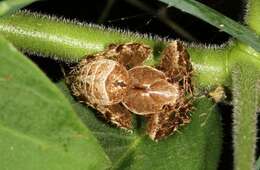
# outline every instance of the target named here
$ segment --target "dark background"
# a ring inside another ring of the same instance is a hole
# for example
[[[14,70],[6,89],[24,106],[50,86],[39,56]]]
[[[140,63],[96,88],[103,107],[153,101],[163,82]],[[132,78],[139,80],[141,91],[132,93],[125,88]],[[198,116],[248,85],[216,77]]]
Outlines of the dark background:
[[[177,38],[186,41],[207,44],[223,44],[230,38],[227,34],[192,16],[181,12],[177,9],[173,8],[166,8],[166,5],[155,0],[139,0],[143,3],[142,7],[132,0],[96,0],[92,1],[76,0],[72,1],[44,0],[33,4],[26,8],[28,10],[70,19],[75,19],[82,22],[102,24],[106,26],[110,26],[142,33],[148,33],[152,35],[158,35],[162,37],[173,38]],[[223,136],[224,140],[221,159],[219,169],[233,169],[232,148],[232,136],[231,127],[232,121],[231,116],[232,108],[224,104],[219,104],[219,109],[222,113],[223,121],[224,135]],[[215,9],[236,21],[243,22],[243,17],[245,9],[245,5],[242,0],[199,0],[203,3]],[[60,69],[59,63],[53,60],[45,58],[38,58],[34,56],[30,56],[53,81],[58,81],[62,76]],[[162,12],[167,16],[169,21],[171,21],[180,26],[182,31],[184,30],[190,34],[193,38],[188,38],[172,28],[159,17]]]

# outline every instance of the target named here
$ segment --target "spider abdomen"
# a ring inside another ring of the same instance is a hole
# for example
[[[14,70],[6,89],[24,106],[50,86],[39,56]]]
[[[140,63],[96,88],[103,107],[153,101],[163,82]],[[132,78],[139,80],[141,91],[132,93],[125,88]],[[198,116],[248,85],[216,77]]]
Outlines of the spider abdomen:
[[[87,61],[81,61],[82,64],[79,64],[76,69],[73,70],[72,76],[74,77],[74,81],[72,83],[72,90],[76,96],[80,96],[86,99],[89,104],[94,105],[110,105],[120,103],[125,95],[127,91],[128,82],[129,76],[127,70],[121,65],[117,62],[112,60],[106,59],[100,59],[96,60]]]

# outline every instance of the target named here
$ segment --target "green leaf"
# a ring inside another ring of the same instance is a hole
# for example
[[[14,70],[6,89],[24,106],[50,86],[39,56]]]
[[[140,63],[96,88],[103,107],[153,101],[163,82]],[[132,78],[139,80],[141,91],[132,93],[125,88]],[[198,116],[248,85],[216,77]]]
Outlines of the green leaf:
[[[190,169],[196,170],[207,169],[207,170],[216,169],[218,163],[221,147],[221,130],[220,115],[214,111],[215,109],[215,105],[205,97],[202,97],[195,102],[194,107],[194,112],[192,118],[192,123],[185,127],[181,128],[179,132],[162,141],[155,142],[148,138],[144,133],[143,122],[137,121],[137,127],[132,134],[111,126],[97,118],[95,111],[90,109],[76,101],[70,96],[70,93],[66,86],[61,81],[58,85],[70,100],[72,104],[76,109],[78,114],[84,122],[92,131],[99,140],[113,164],[112,169],[124,170],[125,169],[141,170],[148,169],[173,169],[177,170]]]
[[[260,158],[259,156],[256,162],[256,170],[260,170]]]
[[[197,17],[216,27],[225,32],[231,35],[241,41],[249,45],[255,49],[256,51],[260,52],[260,37],[255,33],[246,27],[242,25],[227,17],[213,9],[212,9],[201,3],[194,0],[159,0],[162,2],[166,3],[170,6],[173,6],[181,10]]]
[[[0,170],[16,170],[20,169],[29,170],[73,170],[98,169],[96,170],[106,169],[110,164],[109,160],[95,138],[91,133],[84,125],[76,115],[70,104],[56,86],[52,84],[44,74],[31,62],[23,56],[7,41],[0,37],[0,121]]]
[[[1,1],[0,2],[0,16],[2,16],[6,14],[8,14],[16,10],[24,7],[36,1],[39,1],[37,0],[3,0]]]

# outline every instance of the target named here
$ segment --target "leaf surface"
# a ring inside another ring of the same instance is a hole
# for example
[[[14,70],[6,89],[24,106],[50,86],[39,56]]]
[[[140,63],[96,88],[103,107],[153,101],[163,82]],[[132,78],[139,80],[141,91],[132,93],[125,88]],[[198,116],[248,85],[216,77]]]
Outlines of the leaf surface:
[[[87,128],[82,123],[64,96],[55,85],[51,83],[47,77],[31,62],[22,55],[7,41],[0,37],[0,164],[1,170],[15,170],[19,169],[30,170],[45,170],[49,169],[58,170],[73,170],[98,169],[96,170],[106,169],[110,164],[109,160],[95,138]]]

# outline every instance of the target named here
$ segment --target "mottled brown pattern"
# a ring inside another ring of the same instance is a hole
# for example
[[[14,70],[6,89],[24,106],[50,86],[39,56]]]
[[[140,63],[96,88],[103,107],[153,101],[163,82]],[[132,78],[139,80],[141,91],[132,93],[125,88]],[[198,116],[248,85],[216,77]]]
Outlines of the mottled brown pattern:
[[[173,41],[166,46],[161,55],[161,62],[157,69],[147,66],[143,66],[144,61],[150,57],[152,51],[150,47],[146,45],[138,43],[112,44],[108,46],[108,48],[101,52],[87,57],[80,62],[72,71],[69,77],[68,77],[73,94],[90,106],[98,110],[106,120],[121,128],[128,130],[132,128],[131,112],[148,117],[147,133],[151,139],[157,141],[170,135],[177,131],[179,127],[189,123],[191,120],[189,113],[192,107],[192,102],[187,97],[191,98],[193,89],[191,81],[192,75],[192,67],[186,48],[178,41]],[[114,61],[114,66],[112,72],[111,67]],[[102,84],[104,79],[107,80]],[[108,100],[106,103],[104,99]]]
[[[177,41],[169,43],[163,51],[161,55],[161,62],[158,68],[163,71],[166,75],[169,82],[173,84],[177,83],[181,87],[179,91],[180,95],[179,99],[177,101],[174,106],[165,106],[165,112],[160,112],[156,114],[151,115],[149,122],[148,120],[147,132],[152,140],[159,140],[168,136],[172,134],[177,131],[179,127],[189,123],[191,120],[189,113],[191,111],[192,105],[191,97],[193,93],[193,88],[191,80],[192,80],[192,66],[190,60],[189,55],[186,49],[181,42]],[[190,95],[189,99],[185,96]]]
[[[182,95],[178,100],[175,105],[166,105],[164,109],[164,112],[159,112],[155,114],[151,115],[149,121],[148,120],[147,132],[151,139],[156,140],[154,141],[160,140],[172,134],[176,131],[177,131],[179,127],[184,125],[190,123],[191,119],[191,117],[189,113],[191,111],[192,105],[191,101],[187,99]]]
[[[110,101],[118,101],[118,103],[122,101],[127,92],[128,88],[129,80],[129,75],[126,69],[120,65],[118,63],[113,70],[108,76],[106,81],[106,85],[105,87]]]
[[[161,57],[161,62],[158,68],[163,71],[164,71],[168,78],[170,82],[174,83],[178,83],[182,86],[183,86],[184,91],[192,94],[193,89],[192,88],[191,80],[192,76],[192,66],[191,64],[189,55],[186,49],[182,44],[182,43],[178,41],[174,41],[174,42],[169,43],[165,49],[163,51]]]
[[[128,109],[136,114],[143,115],[153,114],[158,112],[162,112],[165,106],[170,105],[174,105],[179,97],[179,88],[178,84],[172,84],[166,81],[166,77],[164,73],[151,67],[145,66],[140,66],[130,69],[129,72],[130,80],[129,89],[124,99],[123,103]]]
[[[128,111],[125,107],[120,104],[114,104],[116,105],[104,106],[97,106],[96,109],[100,111],[103,115],[105,119],[118,127],[128,130],[132,129],[132,116],[131,112]]]
[[[155,114],[151,116],[148,122],[147,131],[148,135],[149,133],[150,138],[156,141],[160,140],[166,137],[167,137],[177,131],[179,127],[188,123],[190,123],[191,120],[189,115],[186,113],[184,113],[180,115],[176,115],[176,112],[171,112],[173,111],[169,112],[164,112]]]
[[[82,60],[77,66],[73,68],[68,78],[70,84],[71,90],[76,97],[88,105],[102,113],[103,117],[119,127],[127,129],[131,128],[131,116],[130,112],[119,104],[123,99],[127,91],[128,87],[129,76],[126,68],[121,65],[117,62],[112,60],[108,61],[108,60],[101,57],[95,60],[93,56]]]
[[[111,44],[108,48],[103,54],[108,58],[114,59],[118,61],[119,63],[123,65],[128,69],[132,68],[136,66],[142,65],[144,61],[148,59],[151,54],[152,51],[150,47],[146,45],[138,43],[127,43],[123,44],[115,45],[117,44]]]
[[[75,80],[71,81],[72,90],[75,96],[83,95],[86,98],[88,98],[88,101],[93,104],[98,104],[102,103],[104,105],[108,105],[120,103],[125,95],[127,90],[127,86],[129,78],[127,70],[121,65],[117,62],[112,60],[104,59],[100,59],[96,60],[89,60],[91,61],[83,60],[81,61],[76,68],[75,67],[71,73],[73,79]]]

